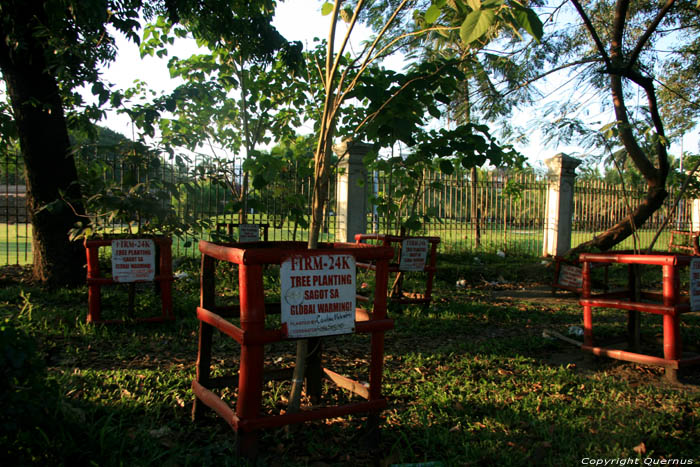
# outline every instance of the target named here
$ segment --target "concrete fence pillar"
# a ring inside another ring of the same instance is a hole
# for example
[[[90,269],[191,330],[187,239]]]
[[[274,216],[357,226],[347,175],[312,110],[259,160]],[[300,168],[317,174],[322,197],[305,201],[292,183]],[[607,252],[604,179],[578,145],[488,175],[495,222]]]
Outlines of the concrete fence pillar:
[[[543,256],[549,256],[562,255],[571,248],[571,241],[575,169],[582,161],[560,153],[554,157],[544,160],[549,169],[549,186],[547,195],[543,244]]]
[[[691,231],[695,232],[700,231],[700,199],[693,199],[692,203],[691,212]]]
[[[367,216],[366,212],[367,206],[367,200],[365,183],[367,179],[367,171],[363,163],[364,156],[368,153],[372,146],[366,143],[355,142],[348,144],[344,143],[334,146],[333,150],[340,159],[338,171],[336,194],[337,203],[336,220],[336,230],[335,237],[338,242],[354,242],[354,235],[360,233],[366,233]]]

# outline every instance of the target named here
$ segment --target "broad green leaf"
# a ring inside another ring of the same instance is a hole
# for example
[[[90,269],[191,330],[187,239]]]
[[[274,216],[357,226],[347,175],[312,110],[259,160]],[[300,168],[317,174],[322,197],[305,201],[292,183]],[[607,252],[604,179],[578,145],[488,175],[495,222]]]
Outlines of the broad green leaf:
[[[477,10],[481,9],[481,0],[467,0],[467,5],[473,10]]]
[[[485,0],[485,1],[481,3],[482,8],[489,8],[496,9],[500,8],[503,4],[503,0]]]
[[[333,10],[333,4],[330,2],[326,2],[322,5],[321,10],[321,12],[323,16],[326,16],[330,14]]]
[[[527,7],[522,9],[518,8],[515,12],[515,18],[519,25],[524,29],[539,43],[540,43],[543,33],[543,26],[541,21],[535,12]]]
[[[346,23],[350,23],[351,20],[353,15],[353,9],[349,7],[344,7],[340,12],[340,16],[342,20]]]
[[[449,97],[446,94],[442,93],[436,93],[434,96],[436,100],[445,104],[449,104],[451,101]]]
[[[470,44],[484,35],[488,30],[495,20],[495,11],[488,9],[471,11],[467,16],[460,29],[460,37],[465,44]]]
[[[439,17],[441,13],[441,9],[436,5],[433,4],[426,10],[425,15],[425,20],[427,24],[431,24],[436,21]]]
[[[454,167],[451,161],[443,159],[444,160],[440,160],[439,165],[441,172],[448,175],[452,174],[454,171]]]
[[[616,136],[617,134],[617,126],[618,122],[617,121],[604,125],[601,129],[600,127],[599,132],[603,134],[608,138],[612,138]]]
[[[430,115],[435,118],[440,118],[441,114],[438,108],[434,105],[429,105],[427,109]]]

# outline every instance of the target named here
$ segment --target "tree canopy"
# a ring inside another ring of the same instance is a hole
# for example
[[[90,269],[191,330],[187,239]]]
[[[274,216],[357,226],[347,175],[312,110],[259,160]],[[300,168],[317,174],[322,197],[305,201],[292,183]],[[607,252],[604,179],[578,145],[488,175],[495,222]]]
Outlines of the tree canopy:
[[[445,170],[518,159],[507,145],[499,144],[481,123],[499,118],[501,130],[515,105],[537,102],[551,91],[536,86],[559,72],[571,72],[572,90],[546,108],[551,142],[574,142],[598,149],[608,158],[631,160],[647,184],[648,197],[632,218],[638,227],[664,200],[670,166],[667,144],[693,129],[698,115],[698,6],[694,0],[668,0],[659,5],[625,0],[530,2],[511,0],[393,0],[326,2],[319,7],[329,20],[328,38],[302,54],[301,44],[286,41],[271,24],[277,2],[270,0],[164,0],[160,1],[114,0],[24,2],[12,0],[0,4],[0,68],[9,99],[0,103],[0,125],[3,151],[18,141],[27,171],[28,196],[34,229],[35,277],[47,282],[81,281],[84,258],[67,240],[67,232],[85,216],[68,130],[79,128],[95,134],[93,123],[103,117],[106,108],[120,108],[149,136],[159,136],[163,149],[213,147],[236,153],[242,149],[252,157],[262,145],[295,141],[295,128],[304,121],[314,121],[317,143],[314,153],[316,193],[326,193],[333,145],[340,139],[367,139],[386,149],[399,142],[410,148],[412,157],[424,156]],[[185,79],[183,86],[146,104],[131,102],[144,89],[116,90],[103,80],[101,72],[117,55],[115,34],[140,44],[142,53],[164,56],[179,37],[192,37],[209,52],[169,61],[170,73]],[[364,21],[376,32],[355,55],[348,52],[349,37],[337,36],[339,21],[347,24],[350,35],[357,24]],[[396,51],[408,53],[414,64],[401,72],[380,68],[381,59]],[[607,249],[634,230],[623,221],[594,246]],[[311,238],[316,238],[325,199],[317,198],[312,209]],[[586,117],[590,101],[610,112],[597,118]],[[431,118],[459,123],[451,128],[429,129]],[[86,99],[79,89],[87,87],[96,99]],[[142,34],[140,20],[149,21]]]

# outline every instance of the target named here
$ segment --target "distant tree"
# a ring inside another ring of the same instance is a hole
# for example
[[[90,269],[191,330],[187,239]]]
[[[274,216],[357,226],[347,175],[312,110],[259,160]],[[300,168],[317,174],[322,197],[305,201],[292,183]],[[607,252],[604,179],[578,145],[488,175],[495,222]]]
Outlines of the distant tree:
[[[185,82],[170,93],[155,98],[149,103],[143,104],[144,95],[153,93],[142,84],[125,94],[132,98],[137,98],[137,105],[125,106],[119,111],[126,113],[150,137],[158,130],[161,145],[171,148],[184,148],[190,151],[203,151],[214,154],[221,174],[228,174],[226,181],[235,200],[233,208],[239,213],[239,223],[245,223],[248,210],[249,173],[245,170],[239,183],[235,181],[241,158],[251,159],[261,146],[272,142],[273,136],[277,140],[294,137],[295,128],[301,126],[305,101],[305,81],[298,76],[302,60],[301,43],[289,43],[269,25],[273,10],[260,11],[256,5],[240,6],[237,13],[242,20],[247,17],[251,23],[257,23],[267,48],[265,55],[247,43],[212,34],[200,34],[196,37],[203,51],[188,57],[172,57],[168,64],[171,76],[180,78]],[[174,23],[165,13],[146,26],[141,51],[142,55],[156,55],[163,57],[177,50],[178,41],[185,38],[192,39],[196,32]]]
[[[4,127],[11,126],[18,136],[26,170],[27,197],[33,230],[34,278],[49,285],[78,284],[84,280],[85,256],[80,243],[69,241],[68,232],[85,214],[68,129],[102,117],[101,107],[111,99],[115,104],[122,96],[112,94],[99,75],[100,67],[114,60],[116,52],[113,30],[138,43],[139,16],[152,17],[160,14],[167,15],[171,22],[183,24],[196,37],[216,43],[233,42],[242,44],[251,56],[264,57],[274,53],[284,41],[270,24],[274,5],[272,1],[205,0],[196,2],[181,0],[145,2],[138,0],[50,0],[42,1],[8,0],[0,4],[0,68],[11,106],[4,109],[0,124]],[[86,104],[77,91],[84,84],[97,96],[97,104]]]

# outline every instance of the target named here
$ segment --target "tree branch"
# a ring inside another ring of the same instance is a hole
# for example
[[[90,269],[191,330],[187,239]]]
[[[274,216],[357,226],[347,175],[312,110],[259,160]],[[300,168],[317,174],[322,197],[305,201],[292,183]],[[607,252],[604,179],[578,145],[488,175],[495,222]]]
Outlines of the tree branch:
[[[593,58],[586,59],[580,60],[566,64],[553,68],[530,79],[510,90],[502,94],[506,96],[512,93],[546,77],[551,74],[561,71],[565,69],[577,66],[591,63],[595,63],[599,61],[599,59]]]
[[[629,0],[617,0],[615,12],[612,26],[611,53],[610,51],[611,61],[617,66],[622,66],[621,60],[623,41],[624,30],[627,17],[627,12],[629,8]]]
[[[657,28],[661,21],[672,7],[676,0],[667,0],[666,4],[662,8],[644,33],[639,39],[635,48],[631,54],[628,65],[631,68],[637,60],[644,46]]]
[[[579,0],[570,0],[579,14],[592,37],[595,43],[597,48],[603,59],[607,67],[611,67],[611,61],[600,38],[597,33],[590,19],[578,1]]]
[[[410,80],[405,83],[388,98],[382,104],[375,112],[373,112],[363,119],[354,130],[355,133],[359,131],[365,124],[375,118],[393,99],[407,88],[411,84],[417,81],[433,76],[437,74],[448,65],[443,65],[433,72],[428,75],[419,76]]]
[[[618,125],[619,136],[626,150],[647,181],[653,180],[657,185],[659,178],[659,171],[655,168],[639,145],[632,131],[632,126],[629,120],[626,107],[622,82],[622,76],[618,74],[611,74],[610,78],[613,101],[613,105],[617,121],[620,122]]]

